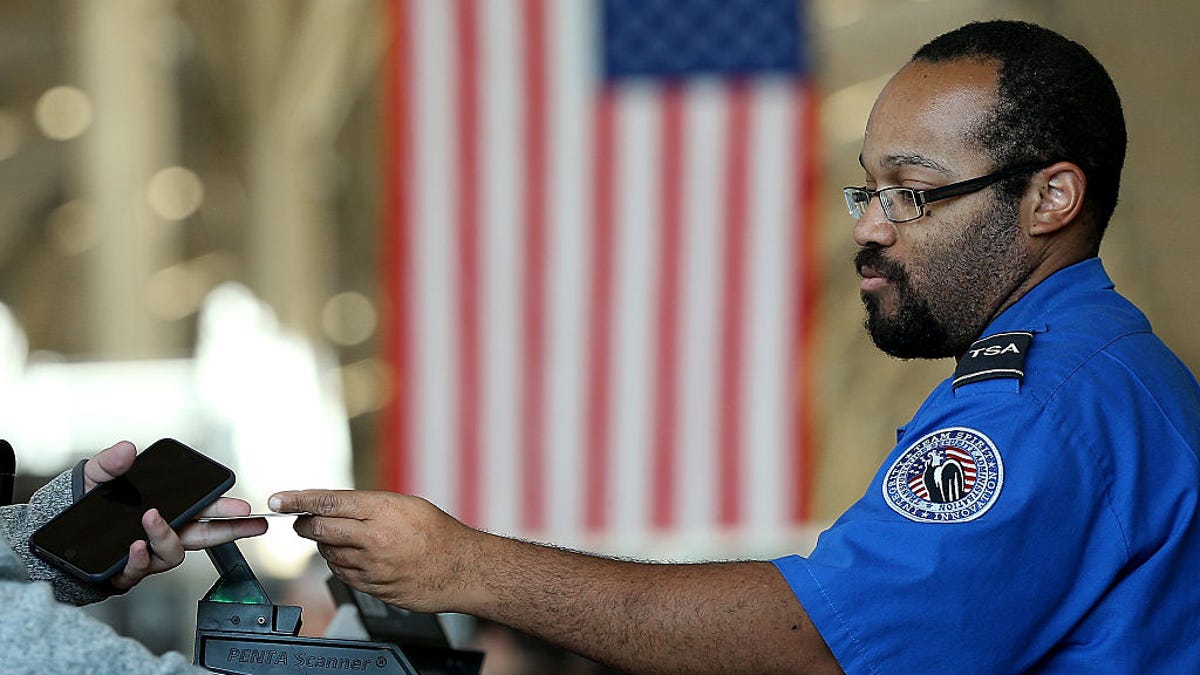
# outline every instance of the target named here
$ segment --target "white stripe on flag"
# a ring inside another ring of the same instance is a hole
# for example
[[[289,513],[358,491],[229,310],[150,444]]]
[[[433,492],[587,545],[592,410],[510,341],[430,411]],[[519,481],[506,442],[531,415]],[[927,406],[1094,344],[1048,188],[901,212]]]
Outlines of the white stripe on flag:
[[[590,208],[593,182],[591,136],[593,81],[582,74],[596,72],[593,52],[586,48],[592,8],[587,2],[547,2],[547,50],[550,154],[548,171],[549,233],[548,295],[547,413],[545,417],[547,464],[547,531],[557,539],[577,535],[583,523],[584,443],[586,394],[587,306],[584,301],[592,271],[590,251]]]
[[[457,259],[453,217],[455,136],[452,116],[447,113],[456,109],[451,75],[455,61],[450,5],[439,0],[413,0],[412,9],[417,29],[410,31],[414,44],[414,103],[415,186],[408,192],[413,201],[410,233],[415,241],[412,260],[406,261],[416,267],[415,304],[416,319],[412,322],[414,346],[411,420],[415,440],[410,441],[415,465],[416,483],[419,493],[450,512],[458,509],[455,474],[457,466],[453,455],[458,376],[453,298],[457,297],[454,274]]]
[[[683,529],[695,532],[711,527],[716,519],[716,503],[713,497],[716,483],[717,355],[718,309],[712,299],[719,296],[721,229],[719,219],[725,208],[722,166],[726,163],[727,112],[723,86],[715,79],[706,79],[688,88],[686,95],[684,141],[689,159],[684,165],[683,221],[687,230],[682,253],[684,275],[681,316],[682,325],[680,350],[683,354],[678,390],[681,400],[677,437],[680,451],[678,481],[676,492],[677,513]]]
[[[742,343],[746,353],[743,441],[741,445],[746,462],[741,489],[747,526],[761,533],[779,529],[787,512],[784,480],[790,478],[788,449],[792,447],[786,407],[792,402],[787,390],[794,377],[789,365],[791,345],[789,328],[792,324],[792,257],[795,220],[791,188],[795,167],[791,161],[793,121],[790,115],[792,82],[767,79],[753,86],[750,163],[750,244],[747,249],[749,277],[746,296],[746,337]]]
[[[632,85],[621,88],[617,99],[616,178],[614,300],[611,371],[610,436],[612,443],[609,453],[611,470],[608,494],[608,523],[622,533],[633,534],[645,529],[648,506],[650,428],[646,413],[651,406],[649,376],[653,371],[653,294],[658,231],[658,168],[662,159],[659,150],[661,103],[658,88]]]
[[[514,499],[514,487],[520,484],[518,440],[520,417],[520,392],[524,375],[520,369],[520,322],[513,319],[521,316],[519,273],[523,268],[520,221],[526,205],[521,203],[521,148],[522,90],[520,63],[522,41],[518,24],[521,15],[500,3],[487,2],[479,4],[478,22],[482,124],[482,198],[481,203],[483,283],[481,309],[484,314],[481,340],[484,390],[482,447],[483,511],[488,528],[507,533],[518,532],[518,499]]]

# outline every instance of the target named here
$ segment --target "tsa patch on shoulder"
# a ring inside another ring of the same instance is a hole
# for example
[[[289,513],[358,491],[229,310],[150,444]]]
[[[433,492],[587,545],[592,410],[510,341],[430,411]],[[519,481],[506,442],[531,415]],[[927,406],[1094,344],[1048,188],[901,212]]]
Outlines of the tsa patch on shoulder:
[[[1024,362],[1034,334],[1027,331],[1015,331],[992,335],[974,342],[960,359],[954,373],[952,385],[955,390],[965,384],[984,380],[1000,378],[1014,378],[1020,381],[1024,376]]]
[[[883,496],[889,507],[902,516],[915,522],[944,523],[967,522],[978,518],[988,511],[998,498],[1004,479],[1003,463],[996,445],[980,431],[963,427],[952,427],[938,430],[926,435],[911,445],[898,457],[885,474],[882,486]]]

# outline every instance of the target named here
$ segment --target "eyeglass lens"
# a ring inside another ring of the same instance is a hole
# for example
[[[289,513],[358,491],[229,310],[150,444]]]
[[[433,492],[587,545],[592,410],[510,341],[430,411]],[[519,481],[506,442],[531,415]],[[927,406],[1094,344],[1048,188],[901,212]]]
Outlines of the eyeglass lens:
[[[878,196],[885,215],[890,220],[896,222],[915,219],[921,215],[921,210],[917,202],[915,192],[909,188],[897,187],[891,187],[874,192],[863,189],[848,188],[843,192],[850,215],[857,219],[861,218],[869,207],[869,203],[872,196]]]

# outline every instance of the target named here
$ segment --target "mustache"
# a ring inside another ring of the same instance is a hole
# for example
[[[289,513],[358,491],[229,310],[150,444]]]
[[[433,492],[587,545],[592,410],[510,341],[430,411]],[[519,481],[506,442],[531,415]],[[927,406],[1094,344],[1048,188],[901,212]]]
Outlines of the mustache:
[[[905,281],[909,278],[907,271],[903,264],[890,259],[885,254],[883,248],[877,245],[869,245],[860,248],[854,258],[855,269],[861,274],[864,267],[870,267],[879,274],[891,281]]]

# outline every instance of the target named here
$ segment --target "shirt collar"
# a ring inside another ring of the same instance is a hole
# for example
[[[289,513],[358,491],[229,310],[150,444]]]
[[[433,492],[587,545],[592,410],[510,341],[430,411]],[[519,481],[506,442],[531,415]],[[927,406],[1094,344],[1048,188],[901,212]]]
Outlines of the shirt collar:
[[[983,337],[1002,332],[1020,330],[1040,332],[1046,330],[1046,317],[1065,305],[1075,303],[1084,295],[1091,292],[1114,289],[1114,285],[1099,258],[1093,257],[1057,271],[1034,287],[998,316],[982,333]]]

